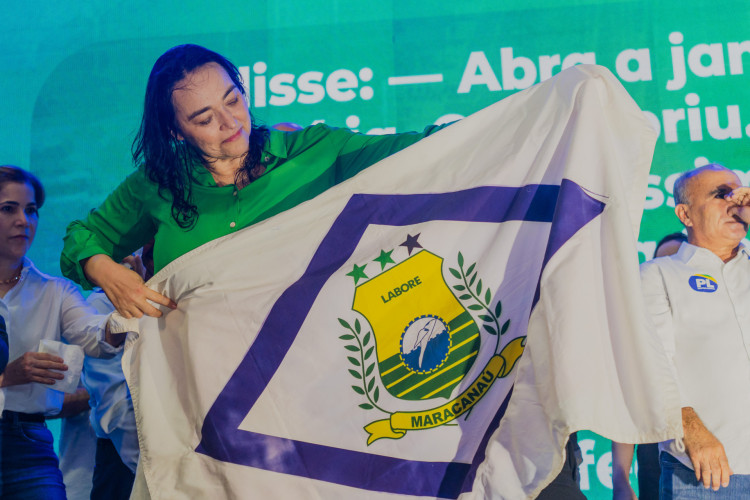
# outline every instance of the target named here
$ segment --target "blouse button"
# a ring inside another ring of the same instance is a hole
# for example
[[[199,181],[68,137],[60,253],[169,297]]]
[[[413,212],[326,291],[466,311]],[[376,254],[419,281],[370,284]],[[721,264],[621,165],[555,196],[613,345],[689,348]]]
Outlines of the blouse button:
[[[237,196],[238,192],[238,191],[239,190],[235,189],[232,194],[234,195],[232,196]]]
[[[233,221],[229,224],[230,228],[234,228],[236,226],[236,222]]]

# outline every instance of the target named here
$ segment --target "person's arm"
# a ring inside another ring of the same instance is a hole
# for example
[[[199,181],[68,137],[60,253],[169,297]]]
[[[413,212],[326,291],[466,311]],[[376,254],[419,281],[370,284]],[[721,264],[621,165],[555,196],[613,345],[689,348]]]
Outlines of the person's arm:
[[[672,313],[672,305],[669,299],[661,269],[657,263],[652,260],[642,263],[640,267],[641,283],[646,313],[649,321],[653,326],[656,334],[666,353],[670,369],[677,383],[682,405],[687,407],[690,403],[687,398],[686,391],[682,388],[675,364],[676,344]]]
[[[362,170],[436,132],[450,124],[428,126],[421,132],[407,132],[394,134],[370,135],[354,133],[345,129],[339,129],[336,133],[346,132],[350,134],[340,150],[335,167],[338,181],[340,182],[354,176]]]
[[[729,485],[730,477],[733,473],[728,461],[723,445],[705,426],[692,407],[682,407],[682,417],[685,448],[693,466],[696,478],[699,482],[703,482],[705,488],[711,487],[714,491]]]
[[[120,328],[111,332],[111,315],[101,315],[89,304],[85,301],[76,287],[67,280],[60,280],[58,293],[62,295],[60,306],[60,333],[67,343],[81,346],[87,355],[95,357],[112,357],[116,352],[114,348],[121,346],[126,337],[126,332]]]
[[[630,483],[630,470],[633,459],[635,445],[632,444],[620,443],[613,441],[611,446],[612,458],[613,500],[638,500],[636,495]]]
[[[73,394],[65,394],[62,407],[59,413],[47,418],[66,418],[77,415],[90,409],[89,402],[90,395],[85,388],[79,387]]]
[[[160,316],[161,312],[150,304],[147,299],[169,307],[175,307],[174,302],[148,288],[138,274],[116,263],[153,238],[156,229],[146,207],[158,198],[158,188],[149,181],[141,169],[128,176],[106,199],[103,204],[84,219],[72,222],[67,229],[60,265],[64,275],[88,289],[99,285],[124,317],[140,317],[144,314]]]
[[[106,255],[118,262],[141,246],[152,238],[156,230],[147,207],[151,197],[158,196],[158,188],[148,180],[144,172],[139,169],[127,177],[104,201],[99,207],[89,213],[84,219],[71,222],[67,227],[60,264],[63,275],[77,283],[85,289],[92,289],[93,285],[89,280],[83,268],[83,263],[89,258],[98,254]]]

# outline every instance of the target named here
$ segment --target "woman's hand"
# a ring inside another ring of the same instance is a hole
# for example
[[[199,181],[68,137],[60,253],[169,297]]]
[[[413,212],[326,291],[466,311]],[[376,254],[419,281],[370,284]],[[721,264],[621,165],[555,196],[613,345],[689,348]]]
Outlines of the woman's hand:
[[[96,285],[100,286],[119,313],[126,318],[140,318],[145,314],[149,316],[158,317],[162,315],[161,311],[149,303],[147,300],[175,309],[177,304],[170,299],[148,288],[141,277],[135,272],[113,261],[109,256],[98,254],[88,259],[84,265],[84,271],[88,279]]]
[[[36,382],[49,385],[54,384],[56,380],[61,380],[65,377],[60,371],[65,371],[69,368],[64,363],[62,358],[48,353],[27,352],[7,365],[0,386],[4,387],[29,383]]]

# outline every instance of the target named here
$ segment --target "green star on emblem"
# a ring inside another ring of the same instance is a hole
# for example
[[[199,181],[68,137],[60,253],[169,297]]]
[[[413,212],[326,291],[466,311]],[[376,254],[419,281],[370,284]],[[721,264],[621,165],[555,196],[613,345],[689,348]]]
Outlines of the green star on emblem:
[[[386,252],[383,250],[381,250],[380,256],[372,261],[381,263],[381,271],[385,269],[386,265],[389,263],[395,263],[391,256],[393,250]]]
[[[360,266],[354,264],[352,272],[345,274],[353,277],[356,285],[361,277],[363,279],[368,279],[368,276],[364,272],[366,265]]]

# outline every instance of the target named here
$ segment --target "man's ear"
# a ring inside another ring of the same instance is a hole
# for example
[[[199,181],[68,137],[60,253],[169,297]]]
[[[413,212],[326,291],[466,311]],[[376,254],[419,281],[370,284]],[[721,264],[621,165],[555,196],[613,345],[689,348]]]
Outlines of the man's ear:
[[[675,213],[676,215],[685,227],[692,227],[692,222],[690,217],[690,213],[688,205],[684,204],[678,204],[675,208]]]

